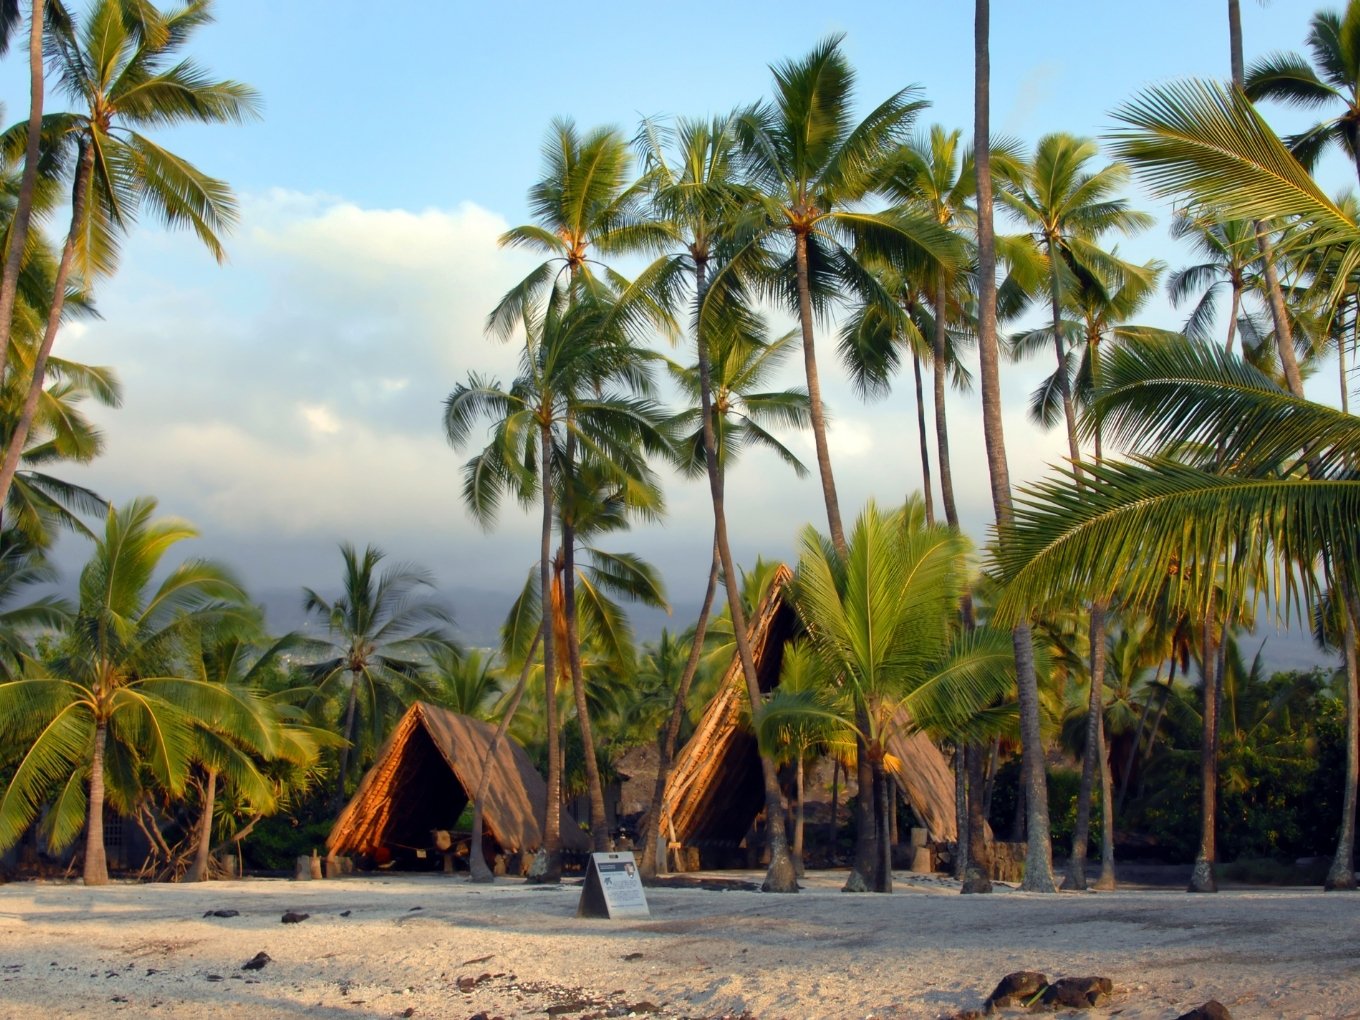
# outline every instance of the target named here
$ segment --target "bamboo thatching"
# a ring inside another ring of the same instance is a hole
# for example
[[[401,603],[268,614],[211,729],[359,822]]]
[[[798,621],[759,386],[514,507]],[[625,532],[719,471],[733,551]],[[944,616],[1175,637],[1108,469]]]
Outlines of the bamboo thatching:
[[[662,838],[685,846],[735,848],[764,806],[758,749],[743,720],[747,694],[739,660],[735,655],[717,692],[706,708],[693,736],[678,754],[667,782],[662,808]],[[893,774],[904,796],[927,826],[931,840],[952,841],[956,838],[953,771],[936,746],[923,734],[910,732],[903,712],[902,725],[888,740],[889,752],[901,762]],[[786,598],[786,587],[794,575],[781,564],[763,602],[747,626],[762,693],[778,684],[785,642],[797,631],[796,615]]]
[[[379,847],[415,849],[431,845],[431,831],[453,829],[479,782],[495,728],[486,723],[419,701],[402,717],[336,822],[326,842],[328,854],[373,854]],[[541,822],[545,812],[546,787],[523,748],[507,737],[503,739],[494,760],[484,808],[485,833],[505,852],[531,851],[542,845]],[[575,851],[589,851],[589,840],[560,806],[562,848]]]

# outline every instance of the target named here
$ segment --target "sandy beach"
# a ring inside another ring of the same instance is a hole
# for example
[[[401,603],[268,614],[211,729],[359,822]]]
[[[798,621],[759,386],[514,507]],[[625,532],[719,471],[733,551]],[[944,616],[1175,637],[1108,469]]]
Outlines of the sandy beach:
[[[1360,896],[1313,891],[1239,889],[1198,897],[1167,889],[1038,896],[1002,888],[990,897],[961,897],[947,880],[902,877],[893,896],[848,896],[837,891],[842,874],[813,872],[800,896],[688,889],[649,889],[651,920],[577,920],[578,884],[540,889],[509,880],[489,888],[439,876],[352,877],[314,882],[256,879],[189,886],[120,884],[97,889],[62,883],[18,883],[0,887],[0,1014],[4,1017],[144,1016],[207,1017],[567,1017],[576,1020],[612,1016],[799,1018],[927,1018],[978,1006],[1002,974],[1025,968],[1057,976],[1108,975],[1115,985],[1113,1001],[1085,1016],[1164,1020],[1215,997],[1238,1018],[1360,1017]],[[271,960],[259,971],[241,968],[261,951]],[[310,914],[301,924],[280,923],[285,910]],[[235,917],[203,917],[215,908],[240,911]]]

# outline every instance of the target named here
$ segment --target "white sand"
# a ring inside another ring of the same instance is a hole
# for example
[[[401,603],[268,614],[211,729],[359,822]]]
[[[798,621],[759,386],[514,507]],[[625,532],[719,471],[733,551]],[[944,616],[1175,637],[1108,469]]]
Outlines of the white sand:
[[[1116,987],[1112,1004],[1084,1015],[1137,1020],[1169,1018],[1214,997],[1238,1018],[1360,1017],[1360,894],[1238,889],[1204,897],[1164,890],[1039,896],[1004,889],[991,896],[961,897],[945,882],[900,880],[894,896],[847,896],[836,891],[843,875],[816,872],[796,897],[677,889],[649,891],[650,921],[577,920],[577,885],[540,890],[509,879],[487,888],[437,876],[350,877],[332,881],[245,880],[192,886],[120,884],[90,891],[77,884],[18,883],[0,887],[0,1016],[48,1019],[67,1016],[318,1017],[544,1017],[550,1006],[582,1005],[567,1020],[630,1015],[627,1007],[652,1002],[663,1017],[850,1018],[934,1017],[979,1004],[1000,976],[1030,968],[1056,976],[1108,975]],[[261,972],[242,971],[240,965],[262,950],[273,959]],[[311,914],[301,925],[280,924],[285,909]],[[202,918],[213,907],[240,910],[238,918]],[[492,975],[467,992],[459,990],[458,979]]]

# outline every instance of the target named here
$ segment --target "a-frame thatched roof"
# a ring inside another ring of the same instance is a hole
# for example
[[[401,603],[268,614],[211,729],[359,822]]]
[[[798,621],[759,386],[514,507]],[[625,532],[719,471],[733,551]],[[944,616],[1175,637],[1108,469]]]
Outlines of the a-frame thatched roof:
[[[419,701],[402,717],[336,822],[326,842],[329,854],[372,854],[379,846],[424,848],[430,844],[431,830],[453,830],[469,800],[478,787],[495,728],[483,722]],[[506,736],[498,748],[484,806],[485,831],[504,852],[536,850],[542,843],[541,826],[546,804],[546,787],[523,748]],[[588,851],[590,841],[560,806],[563,849]]]
[[[736,846],[764,805],[757,743],[742,721],[747,694],[739,659],[735,655],[717,692],[706,708],[693,736],[678,754],[667,782],[662,811],[661,838],[691,846]],[[888,741],[889,752],[902,763],[894,775],[903,794],[929,829],[930,839],[949,841],[956,839],[953,772],[936,746],[923,734],[911,732],[904,710],[898,727]],[[785,642],[797,631],[797,619],[785,591],[793,576],[789,567],[781,565],[748,629],[761,692],[767,692],[778,684]]]

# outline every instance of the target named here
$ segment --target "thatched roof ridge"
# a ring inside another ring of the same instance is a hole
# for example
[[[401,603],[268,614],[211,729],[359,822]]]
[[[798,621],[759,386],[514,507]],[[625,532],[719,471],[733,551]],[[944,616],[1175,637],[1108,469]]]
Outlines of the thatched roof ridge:
[[[413,778],[411,761],[420,753],[417,746],[426,736],[455,778],[465,798],[476,793],[495,729],[490,724],[419,701],[401,718],[335,823],[327,841],[328,853],[370,853],[383,843],[404,802],[418,801],[429,797],[431,792],[410,788]],[[545,784],[522,747],[507,736],[502,741],[494,761],[484,807],[485,830],[503,849],[511,852],[537,849],[542,843],[541,825],[547,797]],[[562,848],[570,850],[589,850],[589,840],[561,807]]]

